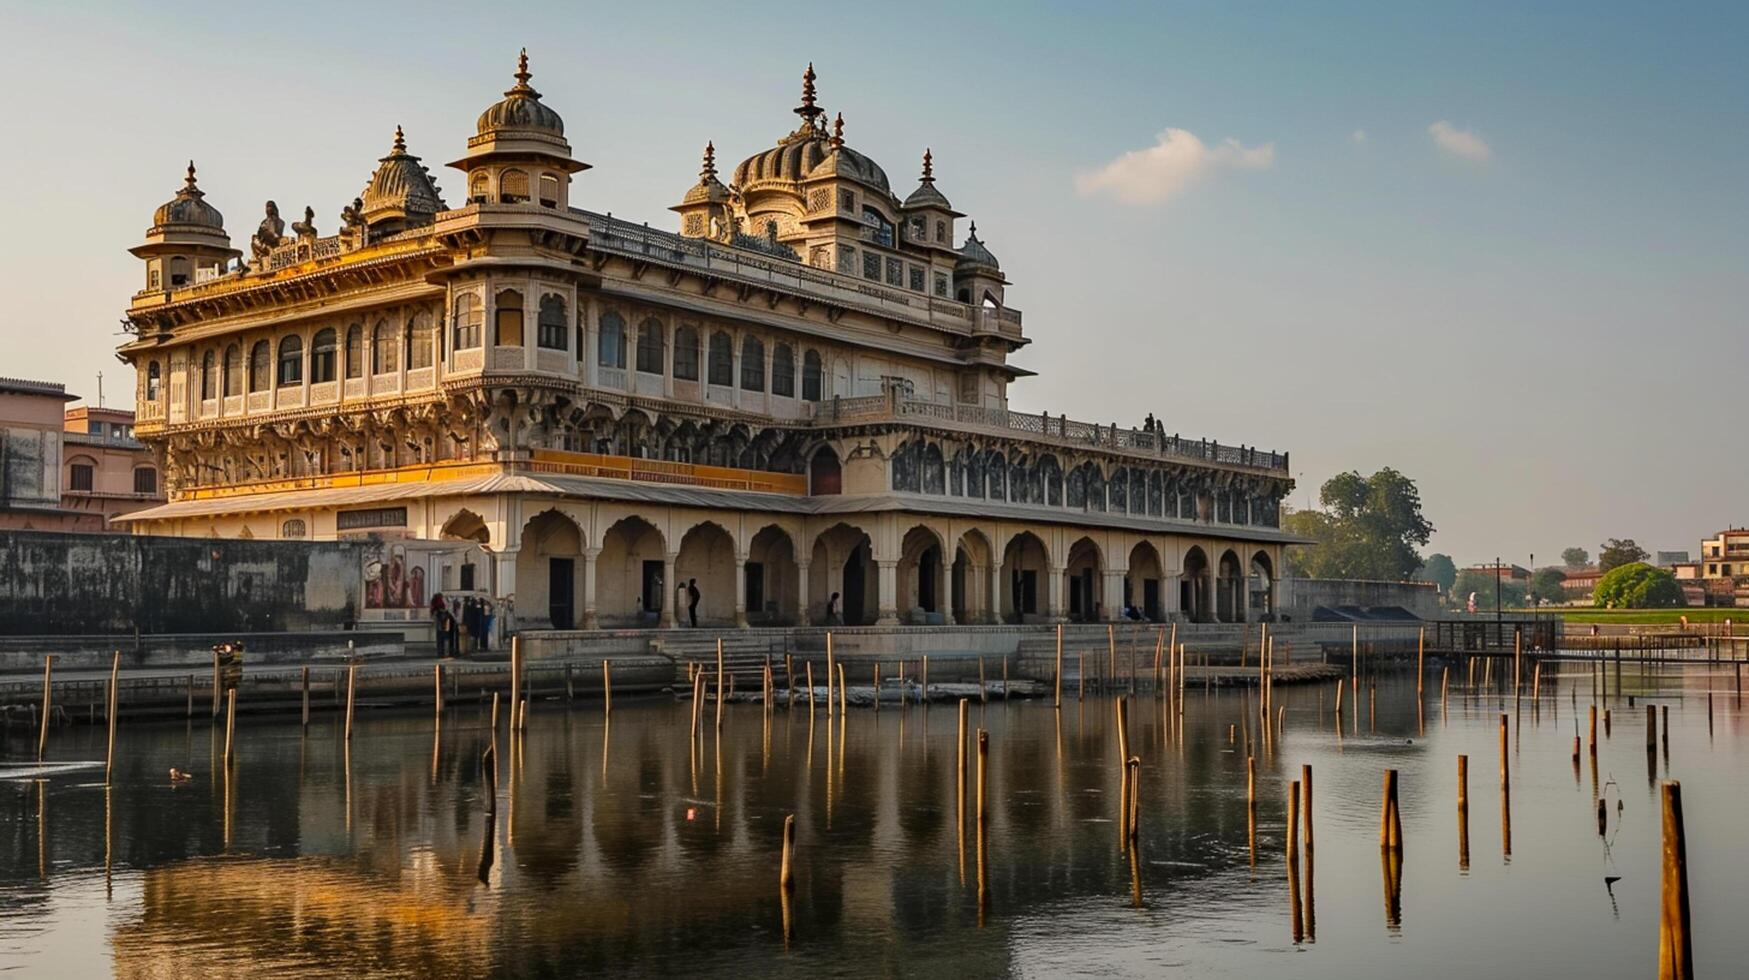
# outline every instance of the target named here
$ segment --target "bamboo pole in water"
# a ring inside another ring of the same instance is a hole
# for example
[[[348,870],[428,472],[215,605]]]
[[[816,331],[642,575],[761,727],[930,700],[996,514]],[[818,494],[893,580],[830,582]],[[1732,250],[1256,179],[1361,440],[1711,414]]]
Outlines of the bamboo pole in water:
[[[781,891],[786,893],[793,891],[794,885],[793,871],[795,831],[795,817],[793,813],[785,816],[782,835],[781,857],[779,882]]]
[[[220,716],[222,691],[223,687],[221,669],[220,654],[215,647],[213,654],[212,716],[215,723]]]
[[[1399,853],[1402,849],[1402,837],[1398,799],[1398,770],[1386,768],[1383,779],[1383,795],[1381,805],[1380,848]]]
[[[1059,623],[1056,629],[1055,678],[1055,688],[1054,707],[1060,709],[1062,701],[1063,659],[1063,625]]]
[[[1662,851],[1659,980],[1693,980],[1690,908],[1686,868],[1686,847],[1679,780],[1668,780],[1661,785],[1662,816]]]
[[[1078,680],[1077,701],[1084,701],[1085,685],[1085,654],[1078,654],[1077,660],[1078,666]]]
[[[980,703],[987,703],[988,699],[987,694],[985,664],[983,656],[978,656],[978,683]]]
[[[1468,766],[1468,756],[1460,753],[1457,758],[1457,824],[1459,840],[1459,870],[1466,870],[1469,865],[1469,841]]]
[[[1115,705],[1118,745],[1120,757],[1120,773],[1123,772],[1130,754],[1127,718],[1127,698],[1120,695],[1116,700]]]
[[[55,654],[45,654],[42,692],[42,710],[40,722],[37,756],[39,762],[43,760],[52,709],[52,670]]]
[[[1532,686],[1533,704],[1540,703],[1540,683],[1542,662],[1539,660],[1533,664],[1533,682]]]
[[[826,650],[827,698],[828,718],[830,719],[834,712],[834,683],[835,663],[834,640],[832,632],[828,631],[826,635]],[[720,660],[720,639],[719,641],[719,662]]]
[[[522,657],[520,645],[520,635],[513,635],[511,640],[510,675],[510,703],[512,707],[512,727],[515,727],[515,716],[516,706],[521,703],[521,667]]]
[[[310,669],[308,665],[301,667],[301,726],[306,730],[309,724],[310,710]]]
[[[1509,719],[1507,714],[1501,713],[1500,718],[1499,734],[1500,754],[1502,841],[1503,857],[1510,858],[1511,852],[1510,772],[1508,728]]]
[[[1301,802],[1301,784],[1297,779],[1289,783],[1287,818],[1287,830],[1285,843],[1286,857],[1291,869],[1298,863],[1299,817]]]
[[[1646,728],[1645,745],[1648,755],[1655,753],[1657,730],[1658,726],[1656,708],[1653,704],[1647,704],[1646,709]]]
[[[1597,733],[1598,711],[1597,706],[1594,704],[1589,707],[1589,737],[1588,741],[1589,751],[1592,756],[1597,755]]]
[[[963,828],[965,814],[967,767],[967,741],[968,699],[960,698],[958,704],[958,724],[956,744],[957,776],[957,811]]]
[[[1421,627],[1418,631],[1417,650],[1417,661],[1416,690],[1417,698],[1422,697],[1425,672],[1425,627]]]
[[[228,768],[234,759],[234,743],[236,696],[236,690],[233,688],[227,692],[226,724],[225,735],[224,762]]]
[[[929,693],[929,658],[927,654],[924,654],[921,659],[920,675],[921,691],[921,696],[923,703],[927,706],[930,700]]]
[[[1126,762],[1126,780],[1129,788],[1127,813],[1125,817],[1127,838],[1132,848],[1139,838],[1139,771],[1140,761],[1139,757],[1130,757]]]
[[[881,679],[880,674],[880,665],[877,660],[872,667],[873,706],[873,710],[878,712],[880,708]]]
[[[1108,624],[1108,669],[1105,684],[1101,686],[1103,691],[1117,680],[1117,666],[1115,644],[1115,624]]]
[[[690,736],[694,741],[699,737],[702,720],[702,708],[705,695],[703,671],[696,671],[693,677],[693,699]]]
[[[357,664],[348,664],[347,671],[347,685],[346,692],[344,734],[345,740],[350,741],[353,734]]]
[[[1313,800],[1313,767],[1309,764],[1302,764],[1301,795],[1303,807],[1302,819],[1304,850],[1309,860],[1314,847]]]
[[[847,713],[847,685],[845,679],[845,668],[844,664],[840,662],[837,666],[838,674],[838,690],[840,701],[839,707],[841,720]]]
[[[116,651],[112,660],[112,668],[109,681],[108,700],[106,712],[108,731],[105,774],[105,787],[109,785],[113,767],[115,749],[119,700],[119,674],[120,652]]]

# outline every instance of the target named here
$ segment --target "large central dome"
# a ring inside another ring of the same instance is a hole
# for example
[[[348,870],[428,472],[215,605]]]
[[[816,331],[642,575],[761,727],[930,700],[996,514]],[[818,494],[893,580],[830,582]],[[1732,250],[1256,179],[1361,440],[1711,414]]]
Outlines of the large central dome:
[[[890,195],[890,185],[884,170],[868,157],[844,145],[841,136],[829,137],[821,119],[826,111],[816,105],[815,74],[811,63],[804,75],[802,104],[792,111],[803,118],[800,126],[782,139],[773,147],[745,159],[734,170],[732,180],[735,189],[744,193],[765,181],[801,182],[814,173],[816,167],[830,161],[838,176],[854,179]]]
[[[486,109],[477,119],[477,134],[481,136],[500,130],[530,130],[562,137],[564,133],[563,121],[555,111],[540,101],[541,95],[528,84],[531,77],[525,48],[519,56],[516,85],[504,93],[505,98]]]

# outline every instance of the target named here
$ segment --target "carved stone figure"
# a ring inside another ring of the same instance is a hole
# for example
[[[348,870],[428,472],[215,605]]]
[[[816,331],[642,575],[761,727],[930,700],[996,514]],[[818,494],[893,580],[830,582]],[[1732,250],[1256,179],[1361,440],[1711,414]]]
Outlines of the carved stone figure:
[[[279,214],[276,202],[270,200],[265,203],[265,215],[251,241],[252,254],[259,264],[268,252],[282,242],[285,223]]]
[[[299,238],[315,238],[318,234],[314,221],[315,215],[313,208],[306,205],[303,222],[293,222],[292,229]]]

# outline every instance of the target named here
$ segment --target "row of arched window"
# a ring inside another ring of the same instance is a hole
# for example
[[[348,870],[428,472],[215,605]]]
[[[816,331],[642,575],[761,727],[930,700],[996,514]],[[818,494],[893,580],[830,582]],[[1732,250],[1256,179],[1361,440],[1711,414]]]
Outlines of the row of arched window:
[[[385,318],[378,321],[367,336],[362,322],[347,326],[343,339],[335,328],[322,328],[311,339],[308,365],[309,383],[328,383],[343,375],[346,379],[362,378],[368,370],[371,375],[394,374],[404,362],[409,371],[431,367],[437,355],[437,334],[431,314],[421,311],[408,318],[403,329],[398,329]],[[203,401],[301,384],[305,373],[303,336],[294,334],[280,338],[277,348],[265,338],[250,345],[246,360],[242,345],[233,342],[220,353],[210,349],[203,353],[197,381],[199,396]],[[161,392],[161,368],[156,360],[147,364],[147,400],[156,402]]]
[[[999,450],[963,449],[948,461],[936,444],[913,441],[900,446],[889,462],[892,488],[897,491],[954,496],[1093,511],[1190,520],[1200,517],[1196,493],[1178,485],[1159,469],[1118,466],[1108,474],[1098,465],[1087,461],[1065,473],[1054,456],[1044,454],[1029,461],[1008,461]],[[1219,523],[1279,526],[1279,503],[1274,498],[1224,490],[1212,493],[1212,519]]]
[[[540,298],[536,323],[536,343],[539,348],[563,351],[569,349],[570,323],[566,298],[554,293],[546,293]],[[498,291],[494,298],[492,343],[496,346],[524,346],[524,295],[514,288]],[[484,341],[485,314],[479,296],[472,292],[461,292],[455,299],[452,326],[452,340],[455,351],[480,348]]]
[[[701,332],[696,326],[680,325],[673,332],[672,363],[668,363],[667,330],[660,320],[651,316],[638,325],[632,364],[638,372],[659,375],[670,372],[676,381],[700,381]],[[766,390],[766,341],[754,334],[743,335],[740,347],[739,376],[737,380],[733,337],[725,330],[711,332],[704,353],[704,379],[707,384],[726,387],[738,385],[744,391],[761,392]],[[623,370],[627,367],[629,328],[621,314],[610,310],[601,315],[597,347],[598,363],[601,367]],[[797,397],[797,369],[795,348],[790,342],[777,341],[770,350],[770,393],[784,397]],[[823,361],[818,351],[809,348],[802,355],[800,381],[801,398],[808,401],[821,401],[823,390]]]
[[[497,203],[518,204],[536,200],[542,207],[557,208],[561,201],[562,177],[550,172],[538,174],[531,192],[531,179],[529,173],[520,169],[512,168],[498,172]],[[493,201],[492,174],[484,169],[476,169],[469,178],[469,202],[479,204]]]

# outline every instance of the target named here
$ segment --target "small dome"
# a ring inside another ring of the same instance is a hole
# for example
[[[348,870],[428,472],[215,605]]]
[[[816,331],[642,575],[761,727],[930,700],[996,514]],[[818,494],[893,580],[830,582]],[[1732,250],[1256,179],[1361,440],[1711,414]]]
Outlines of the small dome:
[[[1000,271],[999,261],[977,237],[975,222],[970,227],[967,240],[960,248],[960,257],[956,263],[956,271],[982,268]]]
[[[951,211],[951,203],[935,188],[934,183],[931,151],[926,148],[923,160],[923,167],[919,187],[904,200],[904,207],[908,209],[930,207]]]
[[[527,84],[530,76],[525,48],[519,56],[516,85],[505,92],[505,98],[486,109],[479,117],[477,123],[477,135],[484,136],[499,130],[530,130],[562,137],[564,133],[563,121],[557,113],[540,101],[540,93]]]
[[[362,194],[363,210],[367,220],[373,222],[380,217],[402,217],[409,214],[430,215],[447,208],[438,190],[419,158],[408,153],[401,128],[397,125],[392,152],[379,160],[379,165]]]
[[[683,199],[682,206],[704,203],[725,203],[730,199],[731,192],[718,178],[715,164],[714,143],[707,142],[703,159],[699,182],[689,189]]]
[[[797,129],[779,141],[776,146],[746,159],[735,168],[732,185],[743,192],[761,181],[783,181],[798,183],[811,177],[837,176],[858,181],[891,197],[890,183],[883,169],[868,157],[844,145],[842,137],[842,113],[837,120],[834,133],[829,139],[820,118],[826,111],[816,105],[815,74],[811,63],[805,73],[801,105],[792,110],[803,119]]]
[[[176,193],[175,197],[155,210],[153,220],[154,229],[169,226],[195,226],[223,232],[223,216],[217,209],[204,201],[204,194],[196,185],[196,172],[194,164],[190,160],[184,186]]]

